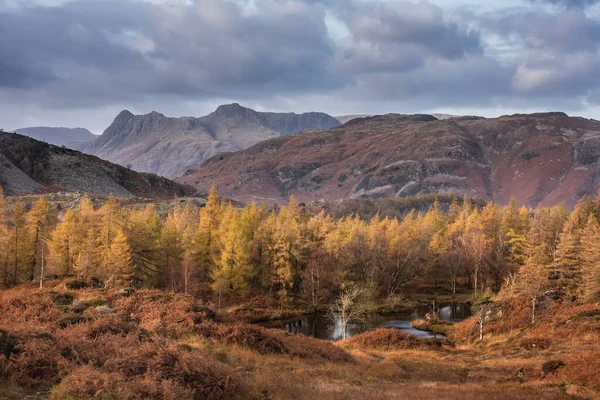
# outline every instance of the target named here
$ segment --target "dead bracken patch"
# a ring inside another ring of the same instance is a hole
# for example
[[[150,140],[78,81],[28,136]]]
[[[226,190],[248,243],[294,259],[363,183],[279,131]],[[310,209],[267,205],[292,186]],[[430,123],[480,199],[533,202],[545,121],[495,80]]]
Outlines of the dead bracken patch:
[[[352,347],[378,348],[381,349],[395,349],[440,348],[445,344],[450,344],[450,341],[439,339],[422,339],[404,332],[398,329],[387,329],[381,328],[356,335],[348,339],[347,343]]]
[[[551,345],[551,340],[547,338],[543,337],[539,337],[535,336],[536,337],[526,337],[520,340],[520,347],[527,350],[547,350]]]
[[[197,327],[197,333],[208,338],[214,338],[229,344],[233,344],[249,348],[261,354],[285,354],[302,358],[319,358],[332,361],[345,362],[353,361],[351,356],[341,349],[328,342],[301,335],[294,335],[275,329],[269,329],[253,325],[235,324],[203,324]]]

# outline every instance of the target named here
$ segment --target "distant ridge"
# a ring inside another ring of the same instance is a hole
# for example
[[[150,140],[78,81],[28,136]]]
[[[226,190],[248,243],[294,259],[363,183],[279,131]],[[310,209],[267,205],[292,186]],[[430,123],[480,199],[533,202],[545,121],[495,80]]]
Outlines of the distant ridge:
[[[196,190],[189,186],[183,185],[155,175],[139,173],[83,153],[42,142],[19,134],[0,131],[0,184],[8,194],[23,194],[53,192],[59,191],[76,192],[104,195],[112,194],[121,197],[170,198],[177,196],[186,196],[194,194]]]
[[[600,121],[571,117],[564,113],[552,113],[518,114],[488,119],[480,117],[457,117],[441,121],[430,115],[408,115],[392,114],[354,119],[335,129],[307,132],[301,135],[277,138],[259,143],[245,150],[214,157],[178,181],[206,190],[213,185],[225,196],[245,200],[285,202],[292,193],[301,201],[367,198],[392,198],[444,193],[477,197],[506,205],[513,195],[519,203],[530,207],[555,205],[562,202],[570,208],[583,196],[596,194],[600,189]]]
[[[329,129],[339,125],[339,121],[325,113],[307,113],[303,114],[256,112],[237,103],[219,106],[213,113],[201,118],[188,117],[172,118],[157,112],[137,116],[126,110],[119,113],[111,125],[96,140],[85,147],[84,151],[110,161],[128,166],[137,171],[153,173],[168,177],[177,177],[200,165],[206,160],[216,154],[244,149],[260,141],[276,137],[295,134],[306,130],[319,129]]]
[[[15,132],[53,145],[62,146],[75,150],[82,150],[87,145],[95,140],[98,136],[92,134],[89,130],[82,128],[47,127],[30,127],[18,129]]]

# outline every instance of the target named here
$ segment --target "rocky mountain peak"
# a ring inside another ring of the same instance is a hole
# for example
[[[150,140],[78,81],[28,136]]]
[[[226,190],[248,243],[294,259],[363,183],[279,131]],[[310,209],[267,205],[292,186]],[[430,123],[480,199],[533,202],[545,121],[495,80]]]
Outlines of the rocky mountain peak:
[[[253,114],[256,112],[248,108],[242,106],[238,103],[234,103],[230,104],[222,105],[217,108],[213,114],[217,117],[222,118],[227,118],[244,117],[251,113]]]
[[[114,123],[122,121],[127,121],[135,116],[134,115],[134,114],[127,110],[122,110],[115,118],[113,122]]]

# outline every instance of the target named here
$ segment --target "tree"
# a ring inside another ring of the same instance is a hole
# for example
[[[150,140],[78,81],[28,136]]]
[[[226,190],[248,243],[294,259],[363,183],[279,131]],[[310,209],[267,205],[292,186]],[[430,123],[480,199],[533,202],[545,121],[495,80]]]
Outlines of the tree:
[[[28,247],[30,252],[28,256],[28,262],[29,266],[27,280],[34,281],[36,274],[36,266],[40,266],[40,272],[38,276],[41,282],[43,282],[43,273],[47,256],[47,243],[50,235],[51,213],[51,208],[49,203],[42,196],[33,206],[26,219],[26,223],[28,232],[28,236],[31,242]]]
[[[590,214],[586,223],[581,240],[582,256],[583,261],[581,265],[582,270],[583,292],[585,300],[598,300],[600,297],[600,226],[596,217],[592,214]]]
[[[481,230],[476,228],[470,228],[465,234],[462,239],[464,248],[466,252],[469,263],[474,285],[474,295],[477,296],[480,274],[483,267],[489,251],[489,241]]]
[[[192,239],[193,246],[191,254],[198,269],[199,279],[208,280],[215,264],[215,260],[218,259],[218,244],[216,240],[216,234],[220,221],[222,213],[222,207],[214,186],[211,190],[205,207],[200,210],[198,227]]]
[[[132,254],[132,260],[133,280],[136,286],[143,287],[159,287],[161,280],[161,269],[159,240],[161,229],[161,222],[153,205],[149,205],[139,210],[132,210],[127,220],[127,234]]]
[[[72,209],[68,209],[64,214],[61,221],[53,231],[49,243],[49,266],[55,274],[62,276],[71,275],[74,271],[74,265],[78,257],[79,253],[78,245],[76,240],[76,236],[78,222],[76,214]]]
[[[520,270],[517,283],[519,291],[529,299],[531,305],[532,315],[532,324],[534,324],[536,319],[536,309],[539,298],[548,282],[548,274],[547,267],[549,256],[549,249],[547,244],[541,244],[534,249],[526,264]]]
[[[27,242],[28,240],[26,226],[26,221],[25,206],[22,201],[18,201],[15,205],[12,220],[12,226],[10,232],[10,236],[11,270],[5,282],[7,286],[14,286],[20,282],[21,274],[25,268],[27,257]]]
[[[5,249],[9,249],[9,238],[8,215],[8,206],[2,186],[0,186],[0,248]],[[0,253],[0,279],[4,287],[9,287],[9,252],[5,250]]]
[[[577,279],[580,272],[580,268],[583,262],[581,248],[581,232],[577,229],[575,223],[571,222],[565,224],[563,231],[559,237],[558,244],[556,248],[554,260],[552,264],[554,279],[560,279],[558,282],[566,286],[566,281]]]
[[[107,258],[105,263],[106,269],[104,272],[104,286],[106,287],[114,281],[118,286],[128,286],[131,280],[132,275],[131,264],[131,250],[127,241],[127,238],[121,229],[117,231],[106,256]]]
[[[249,232],[244,228],[243,220],[236,209],[231,206],[227,206],[224,210],[218,236],[221,250],[220,257],[211,275],[216,290],[223,291],[223,289],[232,290],[238,294],[243,295],[248,295],[250,288],[249,284],[252,274],[250,263],[250,248],[251,242],[246,235]]]
[[[158,246],[160,253],[160,261],[159,263],[163,278],[163,282],[168,282],[167,288],[176,293],[179,289],[179,274],[183,253],[181,232],[177,228],[176,222],[173,213],[170,213],[164,223],[158,241]]]
[[[78,276],[84,280],[93,277],[98,277],[101,272],[98,269],[99,262],[98,257],[96,232],[92,229],[89,229],[78,254],[74,266],[74,270],[78,275]]]
[[[332,321],[340,326],[342,334],[342,339],[346,339],[347,335],[348,324],[353,323],[365,322],[370,308],[370,298],[367,290],[353,285],[342,290],[330,308],[328,316]]]

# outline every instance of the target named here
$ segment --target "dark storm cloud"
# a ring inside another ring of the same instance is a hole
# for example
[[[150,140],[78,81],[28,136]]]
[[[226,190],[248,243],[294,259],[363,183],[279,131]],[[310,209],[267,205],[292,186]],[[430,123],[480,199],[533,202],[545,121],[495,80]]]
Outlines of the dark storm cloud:
[[[417,107],[510,107],[527,103],[559,109],[565,106],[583,105],[596,99],[600,87],[597,76],[599,67],[600,20],[581,8],[593,2],[569,2],[569,7],[538,7],[527,1],[528,7],[498,9],[488,14],[446,10],[427,2],[369,0],[255,0],[252,7],[245,7],[242,0],[217,0],[173,1],[157,4],[134,0],[76,0],[56,7],[32,6],[0,10],[0,104],[35,104],[42,108],[80,108],[151,102],[158,106],[185,101],[213,102],[225,98],[249,102],[272,101],[278,97],[292,99],[298,104],[305,98],[325,96],[333,103],[353,99],[367,110],[370,102],[386,102]],[[343,33],[330,31],[332,21],[345,27]],[[546,1],[565,6],[566,1]]]
[[[330,64],[334,58],[335,49],[326,33],[323,7],[307,5],[301,2],[266,1],[256,13],[247,15],[238,5],[218,0],[199,0],[191,4],[152,5],[147,2],[113,1],[76,1],[60,7],[32,7],[0,14],[0,25],[6,34],[0,36],[0,72],[0,86],[27,88],[37,81],[51,96],[47,99],[54,105],[68,106],[82,102],[99,103],[158,94],[207,97],[221,95],[243,96],[261,91],[304,92],[316,88],[332,88],[343,83],[343,78],[333,72]],[[31,59],[43,67],[32,68]]]

